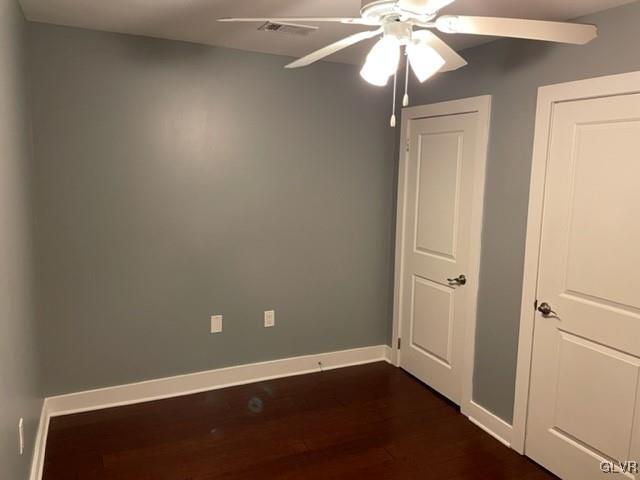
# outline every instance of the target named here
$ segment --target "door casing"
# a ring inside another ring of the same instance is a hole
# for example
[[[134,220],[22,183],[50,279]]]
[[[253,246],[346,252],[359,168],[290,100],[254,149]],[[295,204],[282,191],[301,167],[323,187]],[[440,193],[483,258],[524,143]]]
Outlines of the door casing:
[[[538,273],[544,202],[544,194],[547,174],[549,145],[554,108],[557,103],[628,94],[640,93],[640,72],[635,72],[540,87],[538,94],[530,190],[526,240],[522,298],[517,362],[513,428],[512,448],[523,455],[525,451],[526,427],[529,396],[529,390],[535,316],[534,302],[537,298]]]
[[[487,161],[490,126],[491,106],[491,96],[487,95],[403,109],[400,142],[397,206],[395,266],[392,350],[391,360],[394,365],[400,366],[400,352],[398,348],[398,339],[402,337],[400,317],[402,313],[403,297],[403,278],[404,234],[406,229],[408,149],[409,135],[409,122],[423,118],[471,113],[478,113],[478,131],[474,172],[470,234],[470,269],[467,276],[471,279],[466,288],[470,289],[467,320],[465,327],[464,344],[464,356],[462,366],[462,382],[461,411],[472,421],[502,442],[509,445],[511,436],[511,426],[473,401],[472,392],[476,318],[482,232],[486,165]]]

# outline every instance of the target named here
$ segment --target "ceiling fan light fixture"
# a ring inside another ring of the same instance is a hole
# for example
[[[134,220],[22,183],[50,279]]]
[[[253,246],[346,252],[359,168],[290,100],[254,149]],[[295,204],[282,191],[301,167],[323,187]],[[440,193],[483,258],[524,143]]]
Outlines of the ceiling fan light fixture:
[[[440,70],[446,63],[442,56],[424,41],[418,39],[407,45],[407,53],[412,70],[418,79],[420,83],[424,83],[428,79]]]
[[[358,43],[382,35],[382,39],[376,43],[369,53],[360,74],[363,79],[373,85],[382,87],[387,85],[393,75],[393,112],[390,124],[395,127],[396,117],[397,72],[403,46],[407,55],[406,66],[404,106],[409,105],[408,86],[408,70],[412,69],[421,84],[439,71],[444,72],[453,71],[465,66],[467,62],[441,38],[430,31],[434,29],[447,34],[466,34],[545,41],[579,45],[585,44],[596,38],[598,33],[596,25],[512,18],[456,15],[440,15],[440,10],[456,0],[361,0],[360,18],[326,17],[291,17],[269,18],[259,17],[218,19],[225,22],[269,22],[284,25],[322,22],[377,26],[376,30],[362,31],[348,36],[304,56],[284,66],[291,69],[305,67]]]
[[[394,36],[383,36],[374,46],[368,55],[365,63],[360,73],[361,77],[370,84],[377,86],[386,86],[390,77],[397,70],[400,59],[400,43]]]

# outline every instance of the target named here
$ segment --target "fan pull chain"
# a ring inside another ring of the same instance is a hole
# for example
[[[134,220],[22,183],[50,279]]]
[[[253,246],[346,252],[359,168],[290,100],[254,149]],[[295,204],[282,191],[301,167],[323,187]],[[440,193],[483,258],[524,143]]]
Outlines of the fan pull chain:
[[[409,84],[409,59],[405,52],[406,62],[405,87],[405,93],[403,99],[403,107],[407,107],[409,104],[408,86]]]
[[[393,110],[392,115],[390,121],[390,126],[393,128],[397,127],[396,126],[396,117],[395,113],[396,107],[397,82],[397,73],[398,72],[394,73],[393,94]]]

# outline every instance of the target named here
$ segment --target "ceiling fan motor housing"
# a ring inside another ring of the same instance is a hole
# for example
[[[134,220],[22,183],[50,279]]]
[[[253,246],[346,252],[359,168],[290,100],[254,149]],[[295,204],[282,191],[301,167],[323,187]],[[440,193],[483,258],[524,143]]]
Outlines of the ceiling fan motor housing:
[[[412,26],[409,22],[388,21],[383,24],[383,28],[385,36],[393,36],[399,41],[401,45],[406,45],[411,41],[412,35]]]
[[[366,8],[375,4],[386,4],[390,3],[393,4],[398,2],[395,0],[362,0],[361,3],[361,10],[365,10]]]
[[[373,20],[380,22],[386,19],[403,17],[406,18],[417,17],[424,21],[427,17],[432,18],[435,16],[433,12],[426,11],[426,6],[428,9],[429,2],[424,0],[362,0],[361,5],[361,16],[366,19]]]
[[[397,6],[397,2],[394,0],[362,0],[361,16],[366,19],[377,21],[379,21],[391,15],[398,15]]]

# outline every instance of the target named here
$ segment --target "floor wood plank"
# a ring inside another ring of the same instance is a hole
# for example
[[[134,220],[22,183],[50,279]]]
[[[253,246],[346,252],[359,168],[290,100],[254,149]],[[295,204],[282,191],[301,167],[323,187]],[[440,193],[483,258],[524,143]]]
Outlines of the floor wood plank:
[[[322,479],[343,478],[394,479],[549,479],[555,477],[534,463],[504,446],[468,421],[454,405],[403,371],[383,362],[263,382],[170,399],[55,418],[51,420],[45,460],[44,480],[157,480]]]

